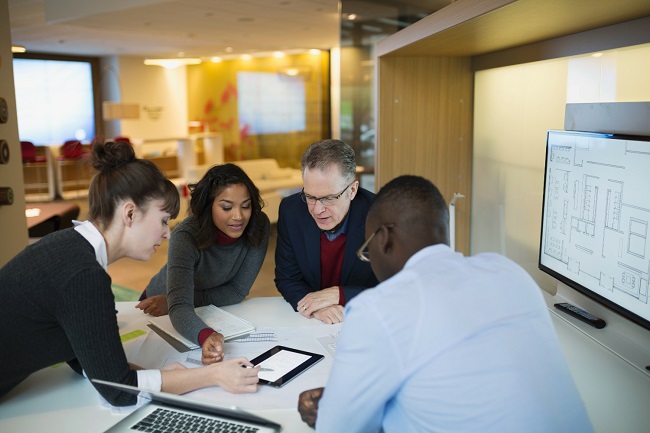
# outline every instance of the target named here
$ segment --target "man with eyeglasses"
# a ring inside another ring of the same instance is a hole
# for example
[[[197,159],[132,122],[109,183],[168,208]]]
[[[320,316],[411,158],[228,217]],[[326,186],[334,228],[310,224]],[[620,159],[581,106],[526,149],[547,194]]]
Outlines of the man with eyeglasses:
[[[399,176],[382,187],[368,213],[365,242],[358,250],[359,256],[369,260],[381,284],[363,293],[346,305],[346,322],[339,335],[335,360],[326,387],[305,391],[300,395],[298,408],[303,420],[321,433],[353,433],[470,432],[493,433],[515,432],[556,433],[592,432],[592,428],[563,356],[549,313],[538,286],[520,266],[496,253],[484,253],[466,257],[449,249],[449,217],[444,198],[431,182],[419,176]]]
[[[311,144],[303,155],[301,162],[304,190],[282,200],[279,210],[275,259],[275,285],[288,303],[305,317],[318,319],[327,324],[342,322],[344,304],[365,289],[376,285],[377,281],[369,264],[360,260],[355,253],[364,240],[366,215],[375,194],[359,187],[356,177],[356,166],[354,150],[342,140],[326,139]]]

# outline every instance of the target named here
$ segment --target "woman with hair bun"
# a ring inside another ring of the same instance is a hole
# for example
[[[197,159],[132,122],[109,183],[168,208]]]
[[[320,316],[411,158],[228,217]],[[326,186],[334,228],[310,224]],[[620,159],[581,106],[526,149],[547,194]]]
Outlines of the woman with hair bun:
[[[149,259],[163,240],[170,238],[169,221],[179,212],[179,197],[176,188],[152,162],[136,158],[130,144],[95,142],[92,149],[91,160],[96,171],[89,188],[89,219],[71,228],[52,233],[24,249],[0,269],[0,390],[0,396],[4,395],[35,371],[65,361],[77,372],[91,378],[180,394],[203,387],[218,385],[229,391],[239,393],[257,391],[258,368],[240,368],[253,365],[243,357],[196,369],[187,369],[178,363],[161,370],[143,370],[127,362],[120,338],[110,277],[106,271],[108,265],[124,257],[145,261]],[[121,406],[136,404],[136,397],[114,388],[93,383],[101,395],[112,405]]]
[[[241,302],[247,295],[262,266],[267,251],[270,229],[269,219],[262,210],[263,204],[259,191],[247,174],[237,165],[228,163],[211,167],[199,182],[189,185],[191,196],[189,209],[192,214],[176,226],[170,238],[167,264],[150,281],[137,307],[154,316],[169,314],[173,326],[186,338],[202,346],[202,363],[209,364],[223,360],[223,335],[208,327],[196,314],[194,308],[206,305],[224,306]]]

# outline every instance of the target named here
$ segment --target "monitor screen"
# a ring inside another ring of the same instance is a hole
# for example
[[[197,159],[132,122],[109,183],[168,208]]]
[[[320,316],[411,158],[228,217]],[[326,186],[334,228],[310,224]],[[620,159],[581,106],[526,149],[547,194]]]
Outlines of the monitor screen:
[[[240,127],[246,126],[251,134],[269,134],[288,133],[306,131],[306,101],[305,78],[300,75],[293,76],[279,73],[251,72],[237,72],[237,78],[238,112]]]
[[[650,221],[650,137],[638,137],[586,132],[549,131],[547,137],[545,175],[539,261],[539,268],[567,285],[600,302],[643,327],[650,329],[649,281],[650,259],[649,225]]]
[[[91,140],[95,135],[95,116],[92,66],[90,62],[61,60],[22,58],[15,58],[13,61],[19,135],[21,141],[30,141],[38,145],[61,144],[68,140]]]

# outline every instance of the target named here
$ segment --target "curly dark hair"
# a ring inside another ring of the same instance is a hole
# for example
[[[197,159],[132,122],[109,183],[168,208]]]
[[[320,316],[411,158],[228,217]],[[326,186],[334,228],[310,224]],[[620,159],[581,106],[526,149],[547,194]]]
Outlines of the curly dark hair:
[[[188,185],[191,196],[189,210],[196,220],[199,227],[198,233],[199,249],[206,249],[213,245],[216,229],[212,216],[212,207],[215,199],[227,186],[242,184],[247,188],[251,198],[252,211],[250,220],[242,235],[250,246],[257,248],[263,243],[265,236],[265,218],[262,209],[265,205],[258,189],[246,173],[237,165],[230,163],[220,165],[215,165],[208,170],[201,180],[196,183]]]

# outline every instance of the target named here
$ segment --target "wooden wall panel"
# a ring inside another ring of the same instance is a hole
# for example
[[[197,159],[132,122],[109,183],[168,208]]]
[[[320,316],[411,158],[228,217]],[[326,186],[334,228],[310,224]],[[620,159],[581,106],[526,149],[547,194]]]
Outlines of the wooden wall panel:
[[[378,132],[376,151],[376,183],[378,188],[400,174],[414,174],[428,178],[438,187],[448,202],[457,191],[466,197],[458,201],[456,208],[456,249],[469,255],[472,154],[472,113],[473,73],[470,59],[462,57],[413,57],[397,58],[383,57],[379,59]]]

